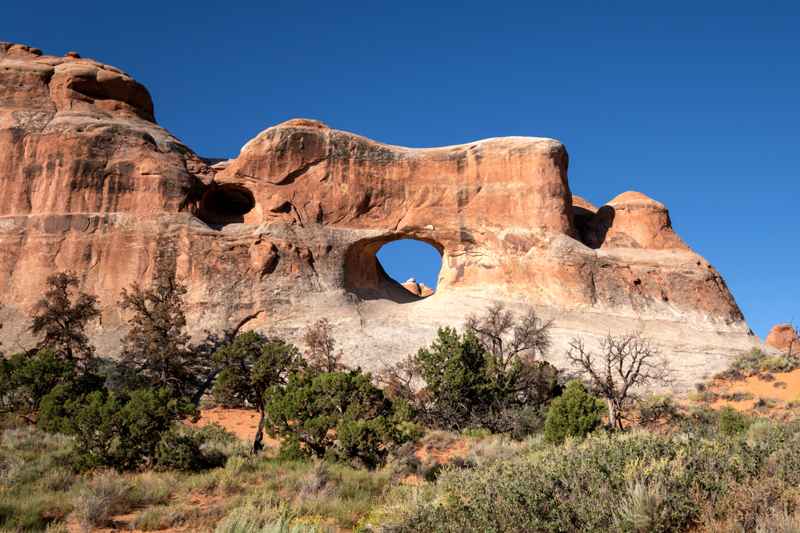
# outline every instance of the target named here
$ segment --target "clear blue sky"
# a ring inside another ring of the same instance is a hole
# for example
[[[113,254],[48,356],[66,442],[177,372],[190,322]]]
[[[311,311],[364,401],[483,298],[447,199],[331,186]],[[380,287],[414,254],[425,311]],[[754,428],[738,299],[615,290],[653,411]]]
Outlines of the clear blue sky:
[[[157,120],[203,156],[228,157],[259,130],[294,116],[309,117],[386,142],[412,146],[434,146],[504,135],[550,136],[563,141],[571,154],[570,179],[573,191],[600,205],[628,188],[641,191],[668,205],[677,231],[723,273],[753,329],[763,336],[772,323],[800,318],[798,207],[800,200],[800,14],[794,2],[667,2],[654,9],[654,2],[298,2],[5,2],[0,15],[0,39],[29,43],[55,55],[74,50],[126,69],[149,87],[155,101]]]

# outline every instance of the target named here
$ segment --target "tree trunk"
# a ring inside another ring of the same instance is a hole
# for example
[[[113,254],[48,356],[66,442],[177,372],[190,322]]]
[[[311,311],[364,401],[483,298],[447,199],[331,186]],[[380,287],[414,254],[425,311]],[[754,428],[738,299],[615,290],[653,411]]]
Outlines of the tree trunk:
[[[608,416],[609,426],[613,429],[617,429],[618,423],[618,414],[614,402],[609,397],[607,400],[608,412]]]
[[[263,437],[265,421],[265,412],[263,409],[259,409],[260,415],[258,427],[254,438],[252,452],[254,454],[260,453],[263,449]]]
[[[219,369],[214,369],[200,385],[198,389],[195,393],[192,399],[192,404],[197,408],[199,405],[202,398],[208,389],[212,386],[214,381],[216,377],[219,372]]]

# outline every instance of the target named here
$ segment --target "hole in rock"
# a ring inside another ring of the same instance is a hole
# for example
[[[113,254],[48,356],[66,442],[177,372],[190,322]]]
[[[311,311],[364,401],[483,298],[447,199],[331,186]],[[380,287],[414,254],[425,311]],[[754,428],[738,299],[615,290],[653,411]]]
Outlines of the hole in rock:
[[[198,213],[198,217],[209,225],[218,226],[227,224],[244,222],[244,216],[255,207],[255,200],[253,194],[244,186],[234,184],[212,185],[201,197]]]
[[[438,278],[442,263],[443,248],[439,243],[419,240],[402,236],[391,236],[361,241],[351,246],[346,255],[344,276],[346,288],[365,299],[387,299],[400,303],[417,301],[433,294],[437,287]]]

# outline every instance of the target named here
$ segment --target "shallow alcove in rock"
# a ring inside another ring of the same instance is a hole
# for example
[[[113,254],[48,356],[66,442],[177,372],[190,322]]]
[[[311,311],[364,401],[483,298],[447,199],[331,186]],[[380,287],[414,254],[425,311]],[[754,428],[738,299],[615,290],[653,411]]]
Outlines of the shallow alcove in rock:
[[[213,184],[205,191],[200,201],[197,216],[211,226],[220,226],[233,223],[244,223],[244,216],[255,207],[255,200],[251,191],[245,187],[237,184]]]
[[[433,294],[436,289],[439,272],[441,268],[443,248],[438,243],[419,240],[400,235],[395,235],[356,242],[346,254],[345,271],[345,284],[348,289],[365,299],[386,299],[401,303],[417,301]]]

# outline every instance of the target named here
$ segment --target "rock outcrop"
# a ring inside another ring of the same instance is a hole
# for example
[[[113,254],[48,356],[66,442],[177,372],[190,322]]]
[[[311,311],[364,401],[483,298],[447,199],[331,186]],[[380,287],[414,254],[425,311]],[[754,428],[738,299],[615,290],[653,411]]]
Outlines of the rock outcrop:
[[[666,207],[640,193],[626,192],[598,209],[571,193],[567,178],[568,154],[556,139],[510,136],[439,148],[415,149],[383,144],[309,120],[295,119],[267,129],[245,144],[236,159],[206,162],[157,124],[148,90],[122,71],[72,53],[56,58],[22,45],[0,44],[0,285],[4,340],[28,343],[25,319],[50,272],[67,269],[79,273],[85,290],[98,294],[103,310],[102,321],[92,333],[100,349],[112,354],[126,325],[116,305],[122,287],[150,278],[156,255],[172,249],[178,276],[189,286],[190,321],[196,334],[233,325],[245,316],[258,315],[248,326],[293,337],[310,321],[328,316],[350,361],[371,369],[395,360],[430,341],[438,325],[459,325],[465,317],[499,299],[515,306],[530,305],[556,321],[552,359],[557,362],[571,335],[598,336],[637,329],[652,337],[671,358],[685,385],[723,368],[732,354],[757,343],[719,273],[674,233]],[[437,292],[425,298],[386,275],[375,255],[382,245],[401,238],[417,239],[433,245],[443,256]]]
[[[409,278],[406,282],[402,283],[403,287],[414,295],[421,297],[427,297],[433,294],[434,290],[426,285],[427,284],[417,282],[414,278]]]
[[[782,353],[800,354],[800,337],[796,328],[791,324],[784,323],[773,326],[769,332],[765,340],[765,345],[769,348],[776,350]]]

